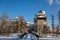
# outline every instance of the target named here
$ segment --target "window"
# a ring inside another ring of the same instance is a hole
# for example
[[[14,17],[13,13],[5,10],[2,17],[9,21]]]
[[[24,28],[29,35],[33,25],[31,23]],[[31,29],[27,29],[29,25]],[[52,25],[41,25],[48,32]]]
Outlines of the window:
[[[43,33],[47,33],[47,29],[44,25],[43,32]]]

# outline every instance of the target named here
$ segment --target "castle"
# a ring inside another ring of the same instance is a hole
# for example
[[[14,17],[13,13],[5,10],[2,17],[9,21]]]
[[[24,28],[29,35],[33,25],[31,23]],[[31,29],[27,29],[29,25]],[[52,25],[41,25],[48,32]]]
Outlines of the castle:
[[[12,19],[9,21],[3,19],[7,18],[5,14],[2,19],[1,21],[0,19],[0,32],[1,30],[0,34],[4,34],[7,33],[5,34],[14,33],[22,33],[22,34],[30,32],[29,31],[29,30],[32,31],[27,27],[31,25],[32,27],[31,23],[28,23],[25,21],[23,16],[17,17],[13,19]],[[34,22],[33,27],[34,25],[34,31],[37,33],[41,34],[45,34],[50,32],[50,29],[46,20],[47,18],[45,12],[46,11],[40,11],[36,14],[35,14],[34,18]]]
[[[47,19],[45,11],[39,11],[36,15],[35,13],[34,20],[34,28],[35,32],[42,34],[44,33],[45,34],[50,32],[50,29],[46,20]]]

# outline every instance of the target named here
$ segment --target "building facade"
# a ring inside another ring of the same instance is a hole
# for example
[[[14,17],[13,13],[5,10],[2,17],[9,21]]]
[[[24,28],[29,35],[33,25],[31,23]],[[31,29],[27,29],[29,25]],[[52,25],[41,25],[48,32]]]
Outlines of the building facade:
[[[36,15],[35,13],[34,20],[34,30],[39,33],[41,34],[42,33],[49,33],[50,31],[50,29],[46,20],[47,19],[46,16],[45,11],[39,11]]]
[[[23,33],[28,33],[28,29],[26,25],[27,25],[27,24],[22,17],[18,18],[20,17],[16,17],[16,18],[11,20],[11,25],[13,28],[14,32],[20,33],[25,34]]]

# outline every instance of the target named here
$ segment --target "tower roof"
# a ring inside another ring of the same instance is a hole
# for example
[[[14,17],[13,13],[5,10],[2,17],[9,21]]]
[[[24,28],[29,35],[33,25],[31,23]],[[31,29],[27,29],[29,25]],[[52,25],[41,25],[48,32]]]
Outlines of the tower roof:
[[[41,11],[41,9],[35,16],[35,18],[46,18],[46,14],[45,11]]]
[[[41,10],[37,13],[42,13],[42,10]]]
[[[45,11],[40,10],[38,13],[41,13],[45,14]]]

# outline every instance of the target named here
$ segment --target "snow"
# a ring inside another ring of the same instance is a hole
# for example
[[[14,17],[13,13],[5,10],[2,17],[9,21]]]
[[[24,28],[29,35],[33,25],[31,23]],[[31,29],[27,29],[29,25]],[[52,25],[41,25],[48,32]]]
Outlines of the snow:
[[[52,37],[54,36],[47,35],[47,37]]]
[[[15,18],[18,19],[18,17]]]
[[[26,22],[29,24],[34,24],[31,22]]]
[[[45,14],[46,14],[45,11],[41,11]]]
[[[23,39],[31,38],[31,34],[28,34],[24,36]]]
[[[27,38],[31,38],[31,34],[28,34]]]
[[[46,12],[44,11],[41,12],[44,14],[46,14]],[[38,13],[38,15],[40,14],[42,13]]]
[[[37,16],[40,17],[45,17],[43,16]]]
[[[0,38],[18,38],[18,36],[12,37],[13,36],[6,37],[8,36],[0,36]]]

